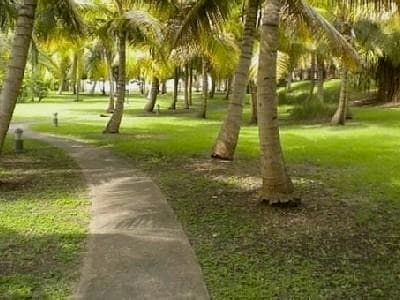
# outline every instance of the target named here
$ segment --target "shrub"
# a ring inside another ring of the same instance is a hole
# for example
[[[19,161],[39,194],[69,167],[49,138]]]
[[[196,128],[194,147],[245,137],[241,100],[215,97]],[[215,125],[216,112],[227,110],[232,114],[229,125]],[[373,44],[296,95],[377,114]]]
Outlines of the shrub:
[[[300,105],[296,105],[290,112],[289,118],[293,120],[301,120],[321,122],[329,121],[334,114],[335,113],[336,107],[332,105],[328,105],[316,100],[314,100],[309,102],[305,102]]]

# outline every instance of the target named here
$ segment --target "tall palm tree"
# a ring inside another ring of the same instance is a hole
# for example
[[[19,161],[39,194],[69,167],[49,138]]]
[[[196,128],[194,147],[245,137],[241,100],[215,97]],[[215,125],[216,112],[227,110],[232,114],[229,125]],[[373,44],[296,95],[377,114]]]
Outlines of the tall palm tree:
[[[212,152],[212,157],[225,160],[233,160],[233,158],[240,130],[242,120],[243,100],[248,80],[249,72],[253,50],[257,21],[257,16],[259,0],[249,0],[241,48],[241,54],[235,72],[234,78],[233,91],[231,95],[226,118],[221,128]]]
[[[75,3],[71,0],[59,0],[55,1],[43,0],[24,0],[22,4],[18,7],[18,13],[15,30],[14,40],[12,45],[11,58],[8,65],[5,83],[0,96],[0,153],[1,153],[15,107],[22,83],[28,55],[32,39],[32,35],[36,10],[39,14],[46,10],[51,10],[52,14],[48,18],[55,20],[61,20],[72,30],[81,31],[81,23],[75,9]]]
[[[300,200],[294,193],[294,187],[287,170],[284,159],[280,141],[278,114],[278,101],[276,92],[277,88],[276,76],[277,68],[277,53],[279,41],[278,37],[279,27],[279,18],[284,1],[282,0],[266,0],[264,7],[260,47],[258,75],[258,118],[259,136],[261,151],[261,165],[263,182],[261,192],[261,199],[272,204],[279,204],[296,203]],[[301,13],[309,24],[314,25],[313,27],[322,29],[332,42],[336,44],[336,48],[341,50],[346,57],[353,60],[355,64],[360,64],[360,59],[356,52],[347,42],[344,37],[339,34],[336,29],[323,18],[303,0],[293,0],[291,8],[296,10],[296,13]]]
[[[93,39],[97,41],[99,46],[101,45],[103,54],[102,55],[105,61],[106,67],[106,73],[104,79],[107,78],[109,83],[109,99],[106,112],[111,113],[114,111],[115,105],[115,91],[113,69],[115,54],[115,36],[109,33],[109,19],[114,17],[113,11],[104,3],[96,2],[91,4],[82,5],[83,15],[87,24],[89,33]]]
[[[277,84],[276,79],[278,39],[279,18],[282,2],[281,0],[267,0],[264,9],[260,46],[258,77],[258,117],[259,133],[261,152],[262,173],[263,183],[261,193],[261,199],[267,201],[271,204],[284,203],[291,202],[297,200],[292,196],[294,188],[287,171],[282,152],[279,135],[278,113],[277,109],[278,101],[276,93]]]
[[[0,152],[2,149],[16,103],[24,75],[25,68],[32,37],[34,18],[37,4],[35,0],[25,0],[23,4],[18,9],[18,14],[15,32],[15,36],[11,53],[11,57],[5,82],[0,98]]]
[[[134,43],[154,41],[156,37],[161,35],[161,33],[159,22],[152,16],[144,10],[132,10],[133,6],[125,6],[123,1],[116,1],[118,17],[114,19],[110,20],[110,27],[118,42],[117,46],[118,50],[118,71],[117,94],[117,100],[115,105],[115,109],[103,133],[110,133],[112,134],[119,133],[123,115],[125,98],[126,79],[126,46],[128,40]]]
[[[14,40],[7,74],[4,86],[0,98],[0,151],[2,150],[11,119],[22,83],[32,37],[34,18],[37,4],[35,0],[25,0],[23,4],[18,9],[18,14]]]

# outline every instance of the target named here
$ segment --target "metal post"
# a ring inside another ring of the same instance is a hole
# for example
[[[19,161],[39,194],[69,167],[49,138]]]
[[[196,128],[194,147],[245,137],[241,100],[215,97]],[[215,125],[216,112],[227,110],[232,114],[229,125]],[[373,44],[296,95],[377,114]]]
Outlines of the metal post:
[[[58,127],[58,113],[54,113],[53,116],[53,125],[56,127]]]
[[[22,153],[24,150],[24,141],[22,137],[23,133],[23,130],[21,128],[17,128],[15,131],[16,136],[15,145],[15,149],[16,153]]]

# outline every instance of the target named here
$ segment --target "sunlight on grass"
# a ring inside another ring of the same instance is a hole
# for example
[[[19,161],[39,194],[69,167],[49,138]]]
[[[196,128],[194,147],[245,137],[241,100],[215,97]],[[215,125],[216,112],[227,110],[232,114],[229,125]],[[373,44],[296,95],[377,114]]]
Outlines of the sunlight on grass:
[[[79,277],[79,268],[80,257],[87,234],[87,226],[89,219],[88,202],[84,196],[84,184],[76,165],[64,152],[35,141],[27,140],[26,145],[27,151],[23,154],[15,155],[11,149],[11,143],[6,145],[6,150],[1,160],[0,169],[0,299],[66,299],[72,294],[72,290]]]
[[[361,108],[353,109],[354,120],[344,127],[332,127],[327,124],[291,124],[286,118],[290,105],[280,106],[280,114],[282,118],[281,137],[286,160],[297,190],[304,197],[304,207],[295,210],[281,211],[261,207],[257,201],[257,190],[260,185],[259,154],[257,127],[247,125],[250,115],[249,103],[245,103],[244,123],[239,142],[236,161],[232,163],[214,162],[208,157],[228,105],[222,94],[210,102],[210,118],[204,121],[196,117],[200,95],[195,94],[195,107],[189,111],[183,110],[179,102],[177,112],[167,111],[171,95],[160,97],[161,115],[143,113],[143,107],[146,101],[140,94],[132,96],[127,107],[120,135],[103,135],[102,131],[108,119],[101,116],[107,103],[107,98],[83,96],[84,102],[74,103],[72,95],[48,99],[41,103],[18,104],[15,120],[34,122],[33,129],[54,134],[72,136],[100,146],[110,147],[117,153],[131,159],[141,169],[154,177],[177,214],[185,229],[200,261],[210,293],[214,299],[237,299],[248,297],[253,299],[288,298],[308,299],[313,298],[347,299],[366,296],[396,299],[400,297],[395,271],[400,261],[399,240],[396,234],[400,229],[400,181],[400,162],[397,157],[400,146],[400,109]],[[53,112],[59,112],[60,125],[57,129],[51,125]],[[327,88],[334,96],[338,88],[338,82],[327,82]],[[388,235],[392,235],[391,245],[386,240]],[[394,242],[393,251],[389,249]]]

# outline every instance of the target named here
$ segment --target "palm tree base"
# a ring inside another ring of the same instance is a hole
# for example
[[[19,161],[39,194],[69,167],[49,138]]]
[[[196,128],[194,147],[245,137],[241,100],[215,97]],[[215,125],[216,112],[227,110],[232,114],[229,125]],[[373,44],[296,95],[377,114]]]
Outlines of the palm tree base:
[[[224,161],[232,161],[234,160],[233,156],[226,155],[222,155],[217,153],[214,153],[210,156],[214,159]]]
[[[119,131],[117,131],[105,129],[103,132],[103,134],[119,134]]]
[[[280,193],[274,193],[276,194],[261,195],[260,198],[261,203],[269,205],[273,207],[287,208],[292,207],[298,207],[301,203],[301,197],[295,193],[286,194]]]
[[[345,121],[346,119],[345,117],[340,115],[340,113],[336,113],[333,117],[331,121],[331,125],[334,126],[341,126],[345,125]]]
[[[237,147],[229,147],[229,146],[225,141],[217,140],[216,144],[214,145],[213,150],[211,157],[214,159],[225,161],[233,161],[234,159],[234,149]],[[228,150],[231,149],[231,151]]]

